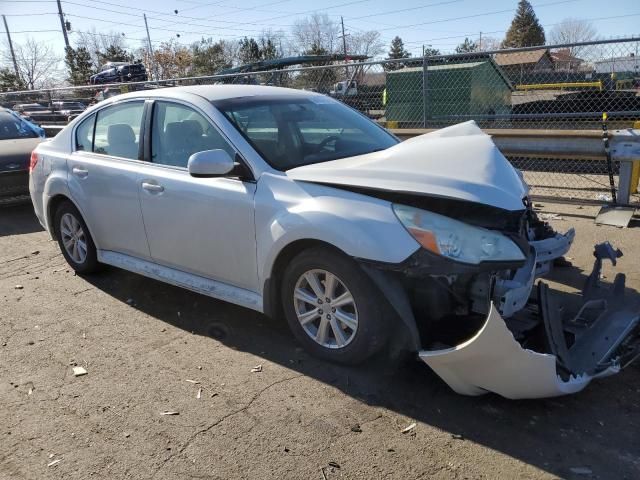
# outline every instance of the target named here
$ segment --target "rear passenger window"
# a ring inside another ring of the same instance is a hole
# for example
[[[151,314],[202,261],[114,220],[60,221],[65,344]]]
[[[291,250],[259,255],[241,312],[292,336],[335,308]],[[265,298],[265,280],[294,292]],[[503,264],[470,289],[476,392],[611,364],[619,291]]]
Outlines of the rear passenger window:
[[[141,125],[143,114],[144,102],[130,102],[114,105],[100,110],[97,114],[93,150],[96,153],[109,155],[132,159],[138,159]]]
[[[81,151],[85,151],[92,152],[93,137],[95,120],[95,114],[89,117],[82,122],[76,129],[76,150]]]
[[[189,157],[194,153],[207,150],[221,149],[227,151],[233,159],[235,151],[213,125],[203,116],[191,108],[178,104],[159,101],[154,104],[151,134],[151,159],[153,163],[183,167],[187,167]]]

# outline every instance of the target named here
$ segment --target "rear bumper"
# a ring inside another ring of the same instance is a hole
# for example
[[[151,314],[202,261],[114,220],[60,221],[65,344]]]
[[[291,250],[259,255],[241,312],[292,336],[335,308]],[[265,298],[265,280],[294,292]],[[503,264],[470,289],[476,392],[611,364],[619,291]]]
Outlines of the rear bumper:
[[[615,252],[608,243],[596,246],[596,263],[583,291],[584,304],[573,318],[563,320],[561,306],[557,305],[544,282],[538,285],[538,332],[543,339],[541,352],[526,349],[519,343],[493,303],[482,327],[472,338],[454,347],[438,350],[421,350],[418,356],[458,393],[472,395],[493,392],[510,399],[539,398],[564,395],[581,391],[592,379],[617,373],[640,354],[640,307],[628,305],[624,297],[624,275],[619,274],[610,289],[599,286],[599,279],[602,260],[609,257],[615,265]]]

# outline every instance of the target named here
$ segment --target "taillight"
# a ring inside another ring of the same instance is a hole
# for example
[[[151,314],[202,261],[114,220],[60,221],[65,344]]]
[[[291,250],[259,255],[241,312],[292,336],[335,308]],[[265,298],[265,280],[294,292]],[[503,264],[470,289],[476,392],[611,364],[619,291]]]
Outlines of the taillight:
[[[29,173],[32,173],[36,166],[38,162],[39,158],[38,154],[34,151],[31,154],[29,166]]]

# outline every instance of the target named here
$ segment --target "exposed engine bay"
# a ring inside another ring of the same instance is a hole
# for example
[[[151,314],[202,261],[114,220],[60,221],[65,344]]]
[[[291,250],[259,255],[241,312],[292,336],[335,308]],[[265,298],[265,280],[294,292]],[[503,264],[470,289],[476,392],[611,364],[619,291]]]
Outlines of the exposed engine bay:
[[[486,205],[474,206],[465,202],[424,198],[412,201],[429,210],[438,209],[449,216],[501,231],[528,253],[524,261],[517,263],[490,262],[471,266],[448,260],[422,249],[401,264],[374,266],[395,276],[407,293],[420,340],[419,357],[458,393],[472,395],[494,392],[508,398],[538,398],[574,393],[584,388],[592,379],[616,373],[640,354],[640,308],[627,304],[624,294],[624,275],[619,273],[610,288],[599,283],[603,260],[614,264],[622,253],[607,242],[595,246],[595,264],[582,290],[582,300],[572,309],[541,280],[536,284],[536,279],[549,273],[570,249],[575,237],[573,228],[561,235],[539,219],[529,204],[522,212],[502,212]]]

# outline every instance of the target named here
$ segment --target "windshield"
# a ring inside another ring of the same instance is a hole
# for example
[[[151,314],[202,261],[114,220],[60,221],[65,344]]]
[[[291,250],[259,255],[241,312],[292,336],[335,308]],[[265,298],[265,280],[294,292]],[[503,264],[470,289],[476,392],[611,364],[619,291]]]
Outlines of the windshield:
[[[337,101],[321,95],[307,96],[274,95],[245,97],[214,101],[213,105],[220,110],[233,125],[253,146],[270,165],[279,170],[286,170],[300,166],[369,153],[386,149],[398,143],[397,139],[370,120],[354,110]]]
[[[0,140],[27,138],[37,138],[38,134],[25,122],[24,122],[10,114],[4,112],[0,112]]]

